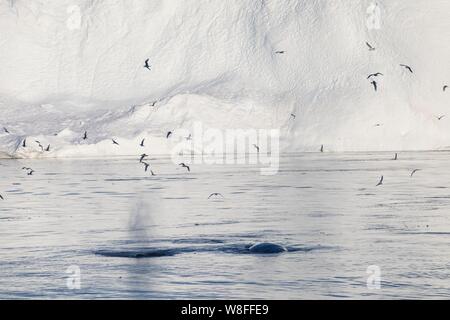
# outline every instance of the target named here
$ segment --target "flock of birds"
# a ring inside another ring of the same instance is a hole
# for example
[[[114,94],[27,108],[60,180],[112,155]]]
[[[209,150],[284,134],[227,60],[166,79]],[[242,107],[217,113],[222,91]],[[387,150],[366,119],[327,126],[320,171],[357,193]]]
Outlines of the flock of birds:
[[[377,73],[372,73],[367,76],[367,80],[368,79],[372,85],[375,91],[378,91],[378,83],[374,79],[384,76],[384,74],[380,72],[375,72]],[[399,64],[399,66],[405,69],[410,73],[413,74],[414,72],[411,66],[404,64]],[[368,47],[369,51],[374,51],[377,49],[368,42],[366,42],[366,46]],[[383,185],[384,177],[385,176],[381,176],[379,181],[376,185],[377,187]],[[415,169],[410,173],[410,177],[413,177],[415,173],[421,170],[419,169]],[[436,116],[436,119],[440,121],[446,117],[446,115]],[[447,84],[442,87],[444,93],[449,87]],[[290,117],[295,120],[297,116],[291,112]],[[284,54],[286,51],[276,51],[275,54]],[[392,160],[398,160],[398,154],[397,152]],[[322,154],[324,151],[324,145],[321,145],[320,150]],[[383,124],[375,124],[376,127],[380,127]]]
[[[144,166],[144,171],[146,172],[150,171],[151,175],[154,176],[156,175],[152,169],[150,168],[150,164],[146,161],[145,161],[148,156],[148,154],[142,153],[139,158],[139,162]],[[27,176],[31,176],[36,171],[31,168],[27,167],[22,167],[22,170],[26,171]],[[50,143],[45,149],[40,142],[36,140],[36,142],[41,149],[42,152],[50,152]],[[179,166],[186,169],[188,173],[192,170],[189,165],[183,162],[178,164]],[[215,197],[223,197],[222,193],[213,193],[209,195],[208,199]],[[88,140],[88,132],[85,130],[81,140]],[[25,137],[21,144],[22,148],[27,148],[27,141]],[[113,138],[111,140],[113,145],[120,146],[119,142]],[[168,139],[172,136],[173,132],[169,130],[166,134],[166,138]],[[143,138],[139,144],[140,147],[145,147],[145,138]],[[7,128],[3,128],[5,133],[10,134],[9,130]],[[192,135],[189,135],[185,140],[192,140]],[[0,193],[0,200],[5,200],[4,198]],[[258,152],[260,147],[254,146],[258,148]]]
[[[375,91],[379,90],[378,89],[378,83],[374,80],[372,79],[382,76],[384,76],[384,74],[380,72],[376,72],[368,75],[367,79],[372,81],[370,82],[373,86]],[[408,72],[412,74],[414,73],[413,69],[409,65],[403,64],[399,64],[399,66],[407,70]],[[382,174],[379,181],[376,185],[377,187],[383,185],[384,177]],[[377,49],[370,44],[371,43],[366,42],[366,44],[369,49],[369,51],[374,51]],[[410,173],[410,177],[413,177],[415,173],[416,173],[421,170],[419,169],[415,169]],[[444,115],[439,115],[441,116],[436,116],[437,120],[441,120],[446,116]],[[448,89],[448,85],[444,85],[442,89],[444,92]],[[398,160],[398,155],[396,152],[395,155],[393,159],[391,160]],[[323,152],[323,144],[321,147],[321,152]],[[381,124],[377,124],[374,126],[381,126]]]
[[[384,176],[381,176],[379,181],[376,185],[376,187],[383,185],[384,180]],[[419,171],[421,171],[421,169],[415,169],[411,171],[410,175],[411,179],[414,175],[416,173]],[[394,159],[391,160],[396,160],[398,159],[398,155],[396,152]]]
[[[378,91],[378,83],[373,79],[382,76],[384,76],[384,74],[380,72],[378,72],[368,75],[367,79],[372,81],[370,82],[373,86],[375,91]],[[399,66],[405,69],[410,73],[412,74],[414,73],[413,69],[409,65],[403,64],[399,64]],[[370,43],[366,42],[367,47],[368,45],[369,51],[375,51],[376,49]],[[444,92],[448,89],[448,85],[444,85],[442,89]]]
[[[384,76],[384,74],[380,72],[376,72],[376,73],[369,74],[367,78],[370,82],[374,88],[375,92],[378,91],[378,83],[375,79],[379,77]],[[414,73],[413,69],[409,65],[403,64],[399,64],[399,66],[405,69],[410,73],[412,74]],[[370,44],[371,43],[366,42],[366,44],[369,49],[369,51],[374,51],[377,49]],[[444,85],[442,88],[443,92],[444,92],[448,89],[448,85]],[[445,116],[445,115],[435,117],[439,120],[442,120]]]
[[[376,72],[368,75],[367,78],[372,85],[375,91],[378,91],[378,82],[374,79],[384,76],[384,74],[380,72]],[[150,168],[150,164],[146,161],[145,161],[148,155],[144,153],[140,155],[139,161],[144,167],[144,171],[147,172],[150,170],[151,175],[155,176],[154,171]],[[49,143],[45,149],[39,140],[34,142],[37,143],[42,152],[50,152],[51,147]],[[144,68],[151,71],[150,59],[148,57],[144,62]],[[399,64],[402,67],[412,74],[414,73],[413,68],[405,64]],[[31,176],[35,172],[32,168],[24,167],[21,169],[24,170]],[[180,163],[179,166],[186,169],[189,173],[191,170],[190,166],[184,163]],[[370,51],[374,51],[377,49],[368,42],[365,43]],[[219,193],[213,193],[207,198],[209,199],[213,197],[223,197],[223,195]],[[383,175],[376,186],[380,186],[383,185],[384,177]],[[169,139],[173,133],[171,130],[166,133],[166,138]],[[84,140],[88,140],[88,133],[85,131],[82,138]],[[25,138],[22,142],[22,147],[27,148],[27,141]],[[145,147],[145,138],[140,141],[140,147]],[[119,146],[119,144],[116,139],[112,138],[112,144]],[[260,150],[258,145],[252,144],[258,154]],[[278,55],[287,53],[283,50],[275,51]],[[412,176],[421,169],[414,169],[409,176]],[[296,119],[296,114],[291,113],[290,118],[294,120]],[[446,115],[436,116],[439,121],[443,119]],[[444,92],[450,87],[447,85],[443,85],[443,90]],[[4,133],[10,134],[9,130],[4,127]],[[321,145],[320,152],[324,153],[324,145]],[[191,140],[193,136],[189,135],[185,140]],[[392,160],[397,160],[398,158],[397,152]],[[4,197],[0,193],[0,199],[4,201]],[[155,107],[156,101],[151,104]],[[378,128],[382,124],[376,124]]]

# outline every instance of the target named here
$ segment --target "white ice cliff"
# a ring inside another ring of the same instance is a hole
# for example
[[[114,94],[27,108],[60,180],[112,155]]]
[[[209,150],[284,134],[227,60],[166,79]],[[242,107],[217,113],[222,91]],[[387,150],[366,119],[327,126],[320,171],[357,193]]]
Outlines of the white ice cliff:
[[[317,151],[323,144],[325,151],[410,150],[439,150],[450,148],[450,89],[444,91],[443,87],[450,84],[450,1],[444,0],[107,0],[0,0],[0,156],[27,157],[51,157],[105,155],[133,155],[140,151],[136,146],[145,137],[147,153],[169,153],[172,146],[165,133],[190,128],[196,123],[217,129],[242,128],[280,129],[281,146],[284,152]],[[366,76],[379,71],[385,76],[376,77],[378,88],[376,92]],[[35,140],[52,147],[49,152],[42,152]],[[110,138],[120,140],[120,147],[112,145]],[[152,70],[142,67],[148,57]],[[412,73],[399,64],[411,65]],[[22,147],[23,139],[27,139],[27,148]],[[365,42],[376,48],[371,52]],[[90,138],[82,140],[85,130]]]

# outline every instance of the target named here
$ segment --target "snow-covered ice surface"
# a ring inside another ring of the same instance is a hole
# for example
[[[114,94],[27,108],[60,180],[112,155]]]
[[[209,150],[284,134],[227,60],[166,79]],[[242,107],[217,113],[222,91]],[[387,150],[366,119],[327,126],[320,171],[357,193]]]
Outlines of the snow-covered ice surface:
[[[54,157],[119,155],[135,154],[136,142],[146,136],[153,153],[166,154],[173,147],[163,138],[168,130],[191,129],[192,122],[201,121],[206,127],[281,128],[282,149],[287,152],[312,151],[324,144],[327,151],[396,150],[425,150],[444,149],[450,146],[450,115],[439,122],[436,117],[447,114],[450,100],[450,89],[444,92],[442,87],[450,82],[450,18],[450,2],[446,0],[378,0],[378,9],[371,9],[372,1],[325,0],[297,1],[197,1],[154,1],[134,0],[93,1],[73,0],[49,1],[1,0],[0,5],[0,108],[0,126],[6,126],[11,134],[0,133],[0,155],[19,157]],[[52,146],[50,153],[43,152],[33,143],[24,149],[19,146],[25,137]],[[385,77],[377,77],[378,93],[374,91],[366,75],[381,71]],[[114,137],[122,142],[119,149],[108,140]],[[150,58],[151,72],[143,67],[146,58]],[[413,75],[398,64],[407,64],[413,68]],[[375,16],[380,26],[367,24]],[[89,134],[88,141],[81,141],[85,129]],[[365,41],[377,48],[370,52]],[[294,122],[290,117],[291,113],[297,114]],[[155,108],[150,107],[153,101],[158,101]]]
[[[190,174],[174,165],[169,158],[159,158],[152,161],[157,176],[152,177],[145,173],[136,159],[98,160],[2,160],[0,167],[2,176],[0,187],[5,200],[0,202],[0,298],[232,298],[325,298],[450,298],[448,248],[450,244],[449,195],[450,166],[448,152],[402,153],[396,162],[389,153],[351,154],[332,155],[312,153],[282,158],[279,175],[263,177],[254,166],[195,166]],[[288,252],[272,255],[250,254],[247,247],[258,242],[271,242],[288,247]],[[367,289],[367,267],[377,264],[381,271],[381,290]],[[66,271],[72,265],[81,269],[81,290],[71,290],[65,285],[69,276]],[[22,165],[32,167],[36,171],[31,177],[21,170]],[[384,186],[374,187],[382,173],[385,178]],[[211,192],[220,192],[225,196],[207,199]],[[410,178],[410,170],[414,168],[423,169]]]

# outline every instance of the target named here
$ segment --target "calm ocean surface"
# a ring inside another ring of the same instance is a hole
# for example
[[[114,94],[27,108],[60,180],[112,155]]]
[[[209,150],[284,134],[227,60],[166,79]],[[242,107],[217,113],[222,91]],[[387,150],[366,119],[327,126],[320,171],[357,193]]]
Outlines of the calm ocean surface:
[[[282,157],[278,175],[262,176],[258,167],[247,165],[192,165],[190,173],[164,157],[149,160],[156,177],[146,173],[137,159],[45,160],[0,160],[0,193],[5,199],[0,201],[0,298],[38,298],[201,299],[325,299],[450,298],[450,152],[399,153],[399,160],[393,162],[389,153],[319,154],[296,154]],[[248,247],[259,242],[272,242],[286,247],[288,251],[280,254],[255,254]],[[369,266],[376,266],[380,276],[380,289],[373,289],[370,275],[367,271]],[[35,174],[28,176],[22,166],[34,168]],[[72,278],[79,279],[79,289],[70,286]],[[375,188],[380,175],[384,175],[384,185]],[[219,192],[224,196],[206,199],[213,192]],[[412,169],[422,169],[411,177]]]

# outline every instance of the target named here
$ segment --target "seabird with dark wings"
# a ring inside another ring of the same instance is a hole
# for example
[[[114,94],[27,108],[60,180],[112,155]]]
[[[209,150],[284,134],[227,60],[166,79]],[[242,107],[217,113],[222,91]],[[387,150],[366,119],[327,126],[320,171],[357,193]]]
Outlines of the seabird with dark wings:
[[[145,61],[144,68],[149,69],[147,70],[151,71],[151,66],[149,64],[149,59],[146,59]]]
[[[179,166],[186,168],[190,173],[190,167],[184,163],[180,163]]]
[[[367,42],[366,43],[367,47],[368,45],[369,51],[374,51],[375,49],[372,45]]]
[[[407,65],[403,64],[401,64],[399,65],[405,68],[410,72],[413,73],[413,71],[411,67]]]
[[[380,180],[376,186],[381,186],[383,184],[384,176],[381,176]]]

